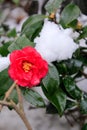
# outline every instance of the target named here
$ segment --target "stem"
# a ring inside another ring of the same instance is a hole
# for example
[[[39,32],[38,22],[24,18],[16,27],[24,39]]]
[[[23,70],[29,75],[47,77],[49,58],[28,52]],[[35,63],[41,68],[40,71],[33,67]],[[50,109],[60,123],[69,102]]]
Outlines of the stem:
[[[14,109],[18,114],[20,116],[24,123],[27,128],[27,130],[32,130],[32,129],[29,122],[28,121],[25,115],[24,111],[20,110],[12,100],[10,101],[12,105],[12,106]]]
[[[18,94],[19,106],[20,110],[24,111],[23,104],[23,100],[21,91],[18,85],[16,85],[17,94]]]
[[[15,110],[19,115],[23,121],[28,130],[32,130],[32,129],[28,121],[24,112],[23,103],[23,101],[21,91],[18,85],[16,85],[16,88],[18,96],[19,104],[19,108],[17,107],[15,103],[11,100],[11,102]]]
[[[16,86],[17,81],[15,81],[9,89],[5,94],[4,102],[5,101],[6,101],[9,97],[13,90]]]
[[[2,101],[0,99],[0,104],[6,106],[11,106],[11,103],[10,102]]]

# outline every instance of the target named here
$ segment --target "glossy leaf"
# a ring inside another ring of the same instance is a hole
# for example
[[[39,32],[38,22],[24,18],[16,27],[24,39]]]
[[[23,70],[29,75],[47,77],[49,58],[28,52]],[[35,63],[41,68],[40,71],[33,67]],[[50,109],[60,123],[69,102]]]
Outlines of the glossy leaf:
[[[79,48],[75,54],[75,58],[80,61],[81,61],[84,66],[87,66],[87,48],[85,47],[86,48],[81,47],[80,50]]]
[[[59,74],[55,66],[54,65],[50,65],[52,66],[49,66],[49,71],[47,75],[42,81],[42,82],[44,86],[50,94],[54,93],[56,90],[57,88],[58,90],[59,84]]]
[[[80,104],[80,110],[82,114],[87,114],[87,93],[85,96],[85,93],[81,99]]]
[[[26,46],[34,46],[35,44],[28,39],[25,35],[18,37],[8,48],[8,49],[11,53],[13,50],[17,50],[21,49]]]
[[[76,19],[72,21],[68,24],[68,27],[70,27],[74,29],[77,29],[77,26],[78,20]]]
[[[46,17],[45,15],[33,15],[29,17],[24,23],[22,27],[21,35],[25,34],[31,41],[32,39],[32,38],[36,31],[39,30],[38,33],[38,35],[42,26],[42,24],[44,20]]]
[[[9,77],[8,72],[8,70],[6,69],[1,72],[0,73],[0,99],[1,97],[1,96],[5,95],[5,92],[9,89],[13,82]]]
[[[65,26],[65,27],[69,25],[67,24],[69,24],[73,21],[79,17],[80,11],[78,7],[78,6],[75,5],[71,3],[72,4],[67,5],[62,12],[60,19],[60,23],[64,26]]]
[[[61,62],[56,62],[54,63],[60,74],[64,75],[67,74],[67,67],[65,63],[65,60],[63,63],[63,61]]]
[[[49,100],[55,107],[58,111],[58,112],[61,117],[63,113],[66,105],[66,94],[59,88],[55,91],[56,92],[50,95],[49,90],[48,92],[44,86],[42,86],[42,89],[44,93]]]
[[[76,73],[80,70],[82,70],[83,62],[79,60],[75,59],[71,59],[66,61],[65,62],[65,63],[67,67],[68,74],[70,74],[71,75]]]
[[[9,52],[8,49],[8,48],[12,43],[12,41],[8,41],[10,42],[6,42],[3,46],[0,47],[0,54],[3,56],[7,56]]]
[[[75,59],[69,59],[69,60],[58,62],[55,63],[55,65],[57,68],[60,74],[65,75],[72,75],[78,73],[81,69],[82,71],[83,62],[82,61],[78,59],[79,60]]]
[[[8,31],[7,36],[10,37],[16,37],[17,33],[16,34],[16,29],[14,27],[12,30]]]
[[[65,109],[67,110],[72,108],[76,106],[77,105],[75,101],[67,99],[66,104],[66,108]]]
[[[60,5],[64,0],[49,0],[46,5],[45,8],[48,13],[50,13],[54,12],[58,9]]]
[[[80,34],[78,39],[81,40],[79,39],[86,38],[87,36],[87,26],[85,26],[84,28],[83,26],[82,32]]]
[[[86,67],[87,65],[87,56],[85,55],[81,56],[79,58],[83,63]]]
[[[24,98],[30,103],[36,107],[44,107],[45,105],[44,101],[40,94],[37,92],[31,89],[28,89],[23,91],[22,89],[23,94]]]
[[[66,76],[63,80],[64,85],[66,90],[68,93],[72,98],[80,100],[82,95],[82,91],[77,87],[75,81],[73,80],[74,79],[68,76]]]

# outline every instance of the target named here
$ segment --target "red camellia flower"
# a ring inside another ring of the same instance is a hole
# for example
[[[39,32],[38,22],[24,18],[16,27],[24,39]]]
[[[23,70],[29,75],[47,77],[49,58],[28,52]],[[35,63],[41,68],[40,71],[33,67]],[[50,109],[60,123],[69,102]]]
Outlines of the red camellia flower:
[[[39,84],[41,79],[46,76],[46,75],[48,71],[48,65],[47,63],[35,49],[29,46],[27,47],[26,47],[21,50],[14,50],[10,55],[10,62],[11,62],[8,72],[10,76],[13,80],[17,80],[17,83],[21,86],[33,87],[34,86]]]

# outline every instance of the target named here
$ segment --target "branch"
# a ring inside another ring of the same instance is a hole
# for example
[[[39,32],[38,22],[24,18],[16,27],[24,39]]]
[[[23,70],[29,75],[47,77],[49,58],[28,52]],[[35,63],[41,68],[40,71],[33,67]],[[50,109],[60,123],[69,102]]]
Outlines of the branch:
[[[8,106],[9,108],[9,106],[13,108],[15,110],[22,120],[27,128],[27,130],[32,130],[32,129],[29,122],[28,123],[28,119],[26,117],[25,112],[24,114],[23,101],[21,91],[19,87],[16,83],[18,82],[16,81],[15,81],[6,93],[4,99],[1,101],[0,102],[1,106],[0,104],[0,110],[2,110],[3,106]],[[10,97],[10,95],[15,87],[16,87],[17,92],[18,96],[19,103],[19,107],[17,107],[17,106],[13,100],[8,97]],[[8,100],[9,99],[9,102]]]
[[[20,110],[24,111],[23,104],[23,100],[21,91],[18,85],[16,85],[16,88],[18,96],[19,106]]]
[[[19,110],[21,109],[17,107],[15,103],[11,100],[10,99],[11,105],[21,118],[22,119],[24,123],[27,128],[27,130],[32,130],[32,129],[29,122],[28,121],[23,110]]]
[[[11,106],[11,103],[10,102],[2,101],[0,99],[0,104],[6,106]]]

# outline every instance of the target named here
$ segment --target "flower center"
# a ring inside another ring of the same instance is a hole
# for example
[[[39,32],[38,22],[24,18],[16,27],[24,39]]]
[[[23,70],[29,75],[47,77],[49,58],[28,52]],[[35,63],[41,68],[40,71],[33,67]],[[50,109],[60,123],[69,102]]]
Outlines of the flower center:
[[[24,61],[22,66],[24,71],[27,72],[29,72],[30,68],[31,70],[32,64],[26,61]]]

